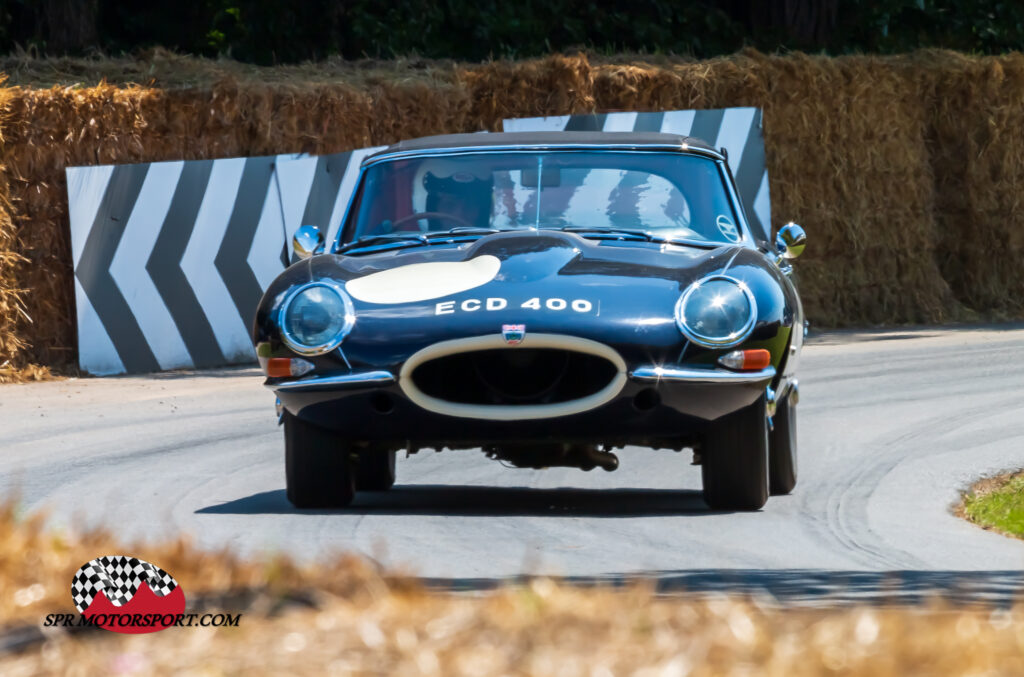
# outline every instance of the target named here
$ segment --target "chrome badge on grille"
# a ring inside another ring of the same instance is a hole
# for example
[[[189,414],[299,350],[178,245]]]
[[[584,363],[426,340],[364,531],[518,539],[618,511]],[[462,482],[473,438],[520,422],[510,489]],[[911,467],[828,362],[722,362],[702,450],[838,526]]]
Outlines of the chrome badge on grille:
[[[524,340],[526,331],[526,324],[502,324],[502,335],[506,343],[510,345],[518,345]]]

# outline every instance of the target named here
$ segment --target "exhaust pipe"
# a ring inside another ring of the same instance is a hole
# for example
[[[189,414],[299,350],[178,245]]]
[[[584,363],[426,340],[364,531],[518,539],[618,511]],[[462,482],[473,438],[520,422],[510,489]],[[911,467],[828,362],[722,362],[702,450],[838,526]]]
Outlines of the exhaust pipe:
[[[576,448],[580,458],[580,462],[579,467],[586,471],[599,467],[609,472],[617,469],[619,464],[619,459],[614,453],[600,449],[593,445],[585,445]]]
[[[508,462],[518,468],[544,469],[550,467],[576,467],[588,472],[598,466],[609,472],[618,469],[619,459],[615,454],[596,445],[563,443],[547,443],[549,444],[488,446],[483,449],[489,458]]]

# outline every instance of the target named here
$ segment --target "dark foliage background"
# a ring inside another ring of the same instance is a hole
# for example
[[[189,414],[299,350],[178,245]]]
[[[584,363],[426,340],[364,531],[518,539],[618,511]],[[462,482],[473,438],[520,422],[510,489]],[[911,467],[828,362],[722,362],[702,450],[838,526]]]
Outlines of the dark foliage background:
[[[1024,2],[1009,0],[593,0],[296,0],[201,0],[154,3],[149,0],[0,0],[0,52],[23,50],[49,55],[132,52],[158,46],[207,57],[222,55],[257,64],[292,63],[338,55],[345,58],[411,56],[477,61],[501,57],[525,57],[581,47],[601,52],[671,53],[706,58],[751,46],[767,52],[797,49],[838,54],[852,52],[901,52],[920,47],[945,47],[969,52],[999,53],[1024,46]]]

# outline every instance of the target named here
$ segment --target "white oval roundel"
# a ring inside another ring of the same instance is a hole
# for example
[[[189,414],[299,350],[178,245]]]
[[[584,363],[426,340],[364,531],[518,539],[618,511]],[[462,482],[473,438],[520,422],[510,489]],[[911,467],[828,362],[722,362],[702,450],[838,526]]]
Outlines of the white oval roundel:
[[[374,273],[347,282],[345,288],[352,297],[363,302],[379,304],[395,304],[422,301],[452,295],[484,285],[494,279],[500,269],[500,259],[491,255],[483,255],[465,262],[433,262],[412,264]]]

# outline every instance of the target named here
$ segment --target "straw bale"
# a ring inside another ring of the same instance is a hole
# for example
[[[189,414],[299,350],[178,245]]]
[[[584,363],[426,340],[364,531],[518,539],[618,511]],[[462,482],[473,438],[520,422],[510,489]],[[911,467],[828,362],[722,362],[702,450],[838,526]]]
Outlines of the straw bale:
[[[433,83],[429,84],[417,81],[384,82],[370,90],[368,101],[372,102],[372,119],[369,126],[372,145],[382,145],[394,143],[401,140],[436,134],[476,131],[469,117],[473,114],[470,94],[465,87],[452,83],[445,84]]]
[[[774,224],[794,220],[806,226],[812,244],[798,264],[804,301],[812,321],[831,325],[940,322],[958,318],[961,312],[935,263],[934,183],[928,150],[926,108],[913,85],[885,60],[869,57],[828,58],[799,56],[787,59],[772,59],[762,67],[771,95],[765,102],[765,132]]]
[[[1024,310],[1024,207],[1024,138],[1019,131],[1024,127],[1024,54],[1014,53],[997,57],[970,57],[950,52],[926,52],[909,61],[908,69],[916,73],[928,105],[931,126],[929,139],[936,179],[937,263],[957,298],[964,304],[981,313],[996,317],[1020,317]]]
[[[3,370],[8,369],[13,373],[13,362],[20,359],[27,346],[25,334],[21,329],[20,324],[26,317],[24,298],[27,290],[22,287],[20,266],[25,262],[25,258],[20,254],[7,193],[7,182],[3,179],[6,169],[0,166],[0,383],[4,380]]]
[[[331,153],[367,145],[369,141],[369,125],[373,115],[370,102],[365,94],[342,85],[257,85],[226,79],[216,84],[201,105],[208,105],[216,123],[196,131],[197,144],[213,146],[205,157],[254,156],[296,152]],[[188,112],[181,109],[181,97],[203,96],[202,92],[186,92],[172,94],[172,106],[177,116],[188,117]]]
[[[118,88],[103,84],[89,89],[54,88],[46,90],[9,89],[0,161],[6,166],[6,187],[15,210],[14,223],[17,234],[18,254],[23,258],[16,268],[20,287],[32,291],[24,297],[26,311],[14,318],[18,334],[32,348],[13,357],[14,366],[23,366],[25,360],[50,365],[65,365],[74,360],[75,333],[73,291],[64,168],[69,165],[140,161],[145,155],[146,112],[160,107],[161,92],[142,88]]]
[[[501,120],[507,118],[548,116],[593,113],[594,108],[592,68],[586,56],[581,54],[573,56],[556,55],[542,59],[518,62],[505,60],[467,68],[460,71],[459,78],[468,90],[472,105],[467,132],[479,129],[499,130]]]

